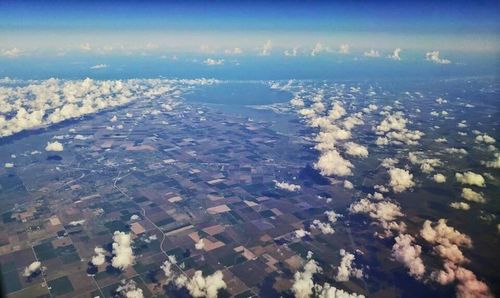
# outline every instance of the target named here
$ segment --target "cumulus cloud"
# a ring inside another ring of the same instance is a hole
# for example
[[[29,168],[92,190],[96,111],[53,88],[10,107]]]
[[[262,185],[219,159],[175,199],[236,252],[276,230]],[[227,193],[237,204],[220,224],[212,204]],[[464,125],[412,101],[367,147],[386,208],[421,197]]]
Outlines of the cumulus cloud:
[[[269,56],[271,52],[272,48],[272,44],[271,40],[267,40],[265,44],[262,47],[260,53],[261,56]]]
[[[350,48],[349,44],[341,44],[339,47],[339,51],[337,51],[341,54],[348,54],[350,52]]]
[[[468,203],[462,202],[452,202],[451,204],[450,202],[450,207],[455,208],[453,209],[468,210],[470,209],[470,205]]]
[[[348,142],[345,144],[344,145],[346,149],[346,152],[348,155],[360,157],[367,157],[369,153],[368,154],[368,150],[366,147],[353,142]]]
[[[401,145],[399,144],[416,145],[420,139],[423,135],[425,134],[417,130],[409,130],[406,126],[409,122],[404,116],[403,112],[396,112],[392,114],[388,112],[384,112],[385,118],[375,127],[373,129],[376,135],[380,135],[379,136],[376,141],[377,146],[384,146],[390,144]]]
[[[343,186],[345,187],[343,188],[349,189],[353,189],[354,187],[353,183],[347,180],[344,180]]]
[[[349,293],[341,289],[337,289],[336,287],[332,286],[328,283],[326,283],[323,285],[315,284],[314,287],[315,297],[322,298],[364,298],[364,295],[362,295],[355,293]]]
[[[313,275],[322,272],[321,268],[316,261],[312,259],[312,254],[310,251],[308,254],[308,260],[304,266],[303,271],[299,271],[295,272],[294,277],[294,281],[292,287],[292,291],[297,298],[308,298],[312,296],[314,287]]]
[[[402,50],[400,49],[402,48],[396,48],[391,55],[388,56],[389,59],[394,59],[392,60],[400,61],[401,59],[400,54]]]
[[[64,149],[63,144],[57,141],[53,141],[55,142],[48,142],[45,148],[46,151],[59,152],[63,151]]]
[[[413,175],[407,170],[402,169],[398,168],[392,168],[388,170],[388,171],[390,178],[390,180],[389,184],[392,188],[394,192],[398,193],[403,192],[408,189],[414,186],[415,184],[412,179],[413,179]]]
[[[238,55],[243,53],[242,49],[238,47],[236,47],[232,49],[226,49],[224,52],[225,54],[230,55]]]
[[[204,240],[202,239],[198,239],[200,240],[196,243],[195,244],[195,249],[199,250],[203,250],[205,246]]]
[[[41,262],[37,261],[34,261],[24,269],[23,274],[24,277],[29,277],[35,273],[39,272],[42,268],[41,266]]]
[[[294,231],[294,234],[296,238],[302,238],[311,234],[310,232],[306,231],[303,229],[299,229]]]
[[[484,135],[477,135],[475,139],[478,142],[482,142],[488,144],[492,144],[496,142],[496,140],[492,137],[486,134],[482,134]]]
[[[433,176],[433,180],[437,183],[444,183],[446,182],[446,178],[443,174],[439,173],[438,173]]]
[[[274,183],[277,188],[282,189],[293,192],[298,191],[301,189],[301,186],[296,184],[293,184],[285,182],[280,182],[276,180],[273,180]]]
[[[228,287],[223,279],[223,273],[219,270],[218,270],[212,274],[205,277],[201,271],[196,271],[191,279],[187,279],[186,277],[182,276],[176,279],[176,284],[178,288],[185,287],[189,292],[192,297],[197,297],[216,298],[219,290]]]
[[[314,219],[310,227],[312,228],[310,229],[316,229],[320,230],[322,234],[329,235],[334,234],[335,232],[335,231],[331,225],[329,224],[331,223],[323,222],[319,221],[321,220]]]
[[[14,163],[5,163],[4,166],[6,168],[13,168],[14,167]]]
[[[316,43],[310,54],[311,56],[315,56],[320,53],[324,51],[325,51],[325,49],[321,43],[319,42],[317,43]]]
[[[409,274],[413,276],[418,279],[422,277],[425,272],[425,267],[421,258],[421,246],[414,244],[414,239],[411,235],[405,234],[401,234],[395,238],[395,243],[392,248],[392,256],[399,262],[404,264],[409,270]]]
[[[94,251],[96,255],[92,257],[91,262],[93,265],[98,266],[102,265],[105,261],[105,257],[106,251],[101,247],[95,247]]]
[[[422,172],[426,173],[430,173],[434,171],[434,167],[441,166],[442,162],[438,159],[434,158],[424,158],[422,152],[410,152],[408,157],[411,163],[416,165],[420,165],[420,168]]]
[[[482,176],[482,175],[475,173],[471,171],[468,171],[463,173],[456,173],[455,176],[458,182],[462,184],[475,185],[475,186],[484,187],[485,185],[485,180]]]
[[[402,222],[396,222],[396,219],[404,215],[401,211],[401,207],[390,201],[381,201],[373,202],[366,198],[365,198],[351,204],[349,208],[349,212],[355,214],[367,214],[371,218],[377,221],[378,223],[384,230],[385,235],[379,235],[382,237],[386,237],[391,236],[393,230],[403,232],[406,230],[406,225]]]
[[[0,92],[0,137],[9,136],[24,130],[33,129],[98,112],[102,110],[123,105],[138,99],[161,100],[167,103],[175,102],[179,95],[197,85],[204,85],[213,84],[218,81],[205,79],[191,80],[175,80],[157,79],[139,80],[135,79],[110,81],[97,81],[88,78],[84,80],[65,80],[51,79],[40,81],[30,81],[20,86],[2,86]]]
[[[108,68],[108,65],[106,64],[96,64],[98,65],[91,66],[90,69],[101,69]]]
[[[295,48],[285,50],[284,53],[285,56],[293,57],[297,56],[298,52],[298,48],[297,47],[293,47]]]
[[[424,222],[423,227],[420,232],[420,235],[427,241],[432,244],[439,244],[447,246],[454,245],[469,247],[472,247],[472,242],[469,236],[461,233],[452,227],[448,226],[446,219],[439,219],[436,225],[432,225],[431,221],[427,220]]]
[[[486,167],[491,168],[499,169],[500,167],[500,153],[496,152],[494,155],[494,159],[490,161],[482,161],[481,163],[485,165]]]
[[[344,282],[348,281],[351,276],[358,278],[362,278],[363,277],[363,273],[362,269],[356,268],[353,265],[354,259],[355,261],[355,256],[352,254],[347,252],[343,249],[341,249],[340,254],[342,257],[340,265],[337,268],[337,275],[335,276],[335,280],[339,282]]]
[[[142,289],[138,288],[134,280],[130,279],[128,282],[124,280],[121,281],[121,283],[115,291],[119,293],[123,296],[121,297],[130,298],[142,298],[144,297]]]
[[[380,57],[380,53],[376,50],[372,49],[370,51],[364,52],[364,56],[372,58]]]
[[[224,64],[224,59],[217,59],[207,58],[203,63],[209,66],[221,65]]]
[[[334,150],[329,150],[321,155],[317,162],[314,165],[315,168],[319,170],[322,175],[329,176],[333,175],[340,176],[348,176],[352,175],[352,170],[354,167],[351,162],[345,159],[340,155],[338,151]]]
[[[482,193],[480,193],[476,192],[469,188],[463,188],[462,190],[461,197],[469,201],[480,203],[485,203],[486,201],[486,199],[484,198]]]
[[[426,55],[426,60],[438,64],[450,64],[451,62],[450,60],[442,58],[440,58],[440,52],[436,50],[435,51],[427,52]]]
[[[176,275],[172,268],[177,262],[176,258],[173,254],[173,256],[168,256],[168,257],[160,267],[162,269],[167,280],[167,284],[171,282],[175,277]]]
[[[133,264],[135,260],[135,256],[133,255],[133,251],[131,246],[132,242],[130,234],[126,234],[125,232],[115,231],[113,237],[112,251],[114,255],[112,259],[112,266],[116,268],[124,270],[125,269]]]
[[[8,49],[2,49],[0,52],[1,55],[0,56],[3,56],[9,58],[16,58],[24,54],[25,52],[22,50],[16,47]]]

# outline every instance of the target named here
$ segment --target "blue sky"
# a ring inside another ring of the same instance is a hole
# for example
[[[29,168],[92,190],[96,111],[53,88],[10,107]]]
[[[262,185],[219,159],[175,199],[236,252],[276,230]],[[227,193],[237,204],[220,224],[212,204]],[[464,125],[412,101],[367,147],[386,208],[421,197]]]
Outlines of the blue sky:
[[[131,1],[16,1],[2,0],[0,4],[0,66],[4,66],[0,75],[7,75],[19,65],[19,61],[30,61],[34,67],[50,68],[46,61],[53,61],[52,68],[55,64],[95,66],[93,70],[109,68],[126,61],[138,61],[144,57],[197,63],[215,67],[243,64],[248,57],[273,56],[282,60],[286,56],[313,57],[329,56],[332,63],[370,60],[374,58],[385,59],[393,55],[395,49],[401,48],[399,61],[426,61],[436,64],[496,63],[499,52],[500,6],[498,1]],[[439,51],[438,59],[427,59],[425,54]]]

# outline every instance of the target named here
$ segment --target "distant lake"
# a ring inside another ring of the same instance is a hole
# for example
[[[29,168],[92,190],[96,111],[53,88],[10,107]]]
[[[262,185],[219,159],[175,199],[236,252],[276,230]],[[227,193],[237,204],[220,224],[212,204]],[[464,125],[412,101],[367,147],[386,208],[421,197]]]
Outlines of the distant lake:
[[[187,101],[199,102],[216,104],[239,105],[260,105],[284,102],[291,100],[291,93],[288,92],[271,89],[268,85],[261,82],[224,82],[214,85],[197,87],[194,91],[184,96]]]

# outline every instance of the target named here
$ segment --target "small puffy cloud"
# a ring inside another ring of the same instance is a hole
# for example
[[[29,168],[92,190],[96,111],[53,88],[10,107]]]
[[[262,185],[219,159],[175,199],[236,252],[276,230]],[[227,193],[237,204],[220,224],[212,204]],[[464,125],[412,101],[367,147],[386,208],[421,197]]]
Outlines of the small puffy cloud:
[[[483,142],[487,144],[492,144],[496,142],[496,140],[492,137],[486,134],[481,134],[483,135],[477,135],[475,139],[478,142]]]
[[[113,242],[112,247],[114,256],[112,259],[112,266],[118,269],[125,269],[133,264],[135,260],[135,256],[133,255],[133,251],[131,246],[132,242],[130,234],[126,234],[125,232],[115,231],[113,237]]]
[[[401,234],[395,238],[395,243],[392,248],[392,256],[399,262],[405,265],[409,270],[409,274],[413,276],[418,279],[422,277],[425,272],[425,267],[421,258],[421,246],[414,244],[414,239],[411,235],[405,234]]]
[[[85,43],[80,46],[81,50],[86,51],[91,51],[92,49],[92,45],[91,47],[90,43],[87,42]]]
[[[203,63],[209,66],[213,66],[220,65],[224,64],[224,59],[217,59],[207,58]]]
[[[469,188],[463,188],[462,190],[461,197],[465,199],[466,200],[479,203],[485,203],[486,201],[486,200],[481,193],[476,192]]]
[[[262,47],[260,53],[261,56],[269,56],[271,52],[272,47],[272,43],[271,40],[267,40],[265,44]]]
[[[198,239],[200,240],[196,243],[195,244],[195,249],[199,250],[203,250],[205,246],[204,240],[202,239]]]
[[[91,262],[93,265],[98,266],[102,265],[105,261],[105,257],[106,251],[101,247],[95,247],[94,251],[96,255],[92,257]]]
[[[0,56],[3,56],[9,58],[16,58],[24,54],[24,51],[16,47],[13,48],[0,50]]]
[[[129,298],[142,298],[144,297],[142,289],[137,287],[136,282],[132,279],[127,282],[124,280],[121,281],[121,283],[116,290],[116,292],[120,293],[122,297]]]
[[[400,49],[402,48],[396,48],[391,55],[388,56],[389,59],[394,59],[392,60],[400,61],[401,59],[400,54],[402,50]]]
[[[301,186],[296,184],[286,183],[288,182],[282,182],[275,180],[273,180],[274,183],[277,188],[293,192],[298,191],[301,189]]]
[[[337,51],[341,54],[348,54],[350,51],[350,46],[347,44],[341,44],[339,48],[339,51]]]
[[[167,280],[167,283],[170,283],[175,277],[176,276],[174,270],[173,272],[172,268],[177,262],[175,255],[171,255],[173,256],[168,256],[168,257],[160,267],[162,269]]]
[[[485,185],[485,180],[482,176],[482,175],[475,173],[471,171],[468,171],[463,173],[456,173],[455,176],[458,182],[462,184],[475,185],[475,186],[484,187]]]
[[[498,152],[494,154],[494,159],[489,161],[482,161],[481,163],[485,165],[486,167],[491,168],[499,169],[500,167],[500,152],[499,154]]]
[[[314,219],[310,227],[312,229],[316,229],[320,231],[321,231],[321,233],[326,235],[330,235],[335,233],[335,231],[329,222],[321,222],[321,221],[316,219],[315,221]]]
[[[446,246],[455,245],[468,247],[472,247],[472,241],[469,236],[461,233],[452,227],[448,226],[446,219],[439,219],[437,224],[433,225],[431,221],[427,220],[424,222],[423,227],[420,232],[420,235],[427,241],[432,244],[438,244]]]
[[[308,253],[308,262],[304,265],[303,271],[299,271],[295,272],[294,277],[294,281],[292,287],[292,291],[296,298],[308,298],[313,296],[314,283],[313,278],[314,274],[321,273],[322,269],[321,268],[316,261],[311,258],[312,253]]]
[[[60,152],[64,150],[63,144],[57,141],[53,141],[55,142],[48,142],[45,148],[46,151],[56,152]]]
[[[442,58],[440,58],[440,52],[436,50],[436,51],[427,52],[426,55],[426,60],[438,64],[450,64],[451,62],[450,60]]]
[[[137,214],[133,214],[130,218],[131,221],[135,221],[140,219],[140,218]]]
[[[376,50],[372,49],[370,51],[364,52],[364,56],[366,57],[375,58],[380,57],[380,53]]]
[[[23,274],[24,277],[29,277],[33,274],[38,272],[42,269],[41,264],[42,263],[38,261],[34,261],[24,269]]]
[[[224,52],[225,54],[230,55],[238,55],[243,53],[242,49],[238,47],[236,47],[232,49],[226,49]]]
[[[310,54],[311,56],[315,56],[321,52],[325,51],[325,49],[321,43],[319,42],[317,43],[316,43]]]
[[[464,210],[468,210],[470,209],[470,205],[468,203],[464,202],[452,202],[451,204],[450,202],[450,207],[454,208],[455,209]]]
[[[310,232],[306,231],[303,229],[299,229],[294,231],[294,234],[296,238],[302,238],[306,236],[310,235]]]
[[[220,289],[225,289],[227,286],[223,279],[223,274],[219,269],[211,275],[204,277],[202,271],[196,271],[193,277],[189,279],[182,277],[176,279],[176,284],[178,288],[184,287],[187,289],[192,297],[197,297],[216,298]]]
[[[335,150],[329,150],[321,155],[317,162],[314,165],[315,168],[319,170],[322,175],[331,176],[329,175],[344,176],[348,176],[352,175],[352,170],[354,167],[351,162],[345,159]]]
[[[389,184],[392,188],[394,192],[398,193],[403,192],[408,189],[414,186],[415,184],[412,179],[413,179],[413,175],[407,170],[402,169],[398,168],[392,168],[388,170],[388,171],[390,178],[390,180]]]
[[[297,56],[298,52],[298,48],[296,47],[291,48],[293,49],[289,49],[285,50],[283,54],[286,56],[290,57],[294,57]]]
[[[101,69],[108,68],[108,65],[106,64],[96,64],[98,65],[91,66],[90,69]]]
[[[354,187],[353,183],[352,183],[348,180],[344,180],[343,186],[345,187],[343,188],[349,189],[353,189]]]
[[[4,166],[6,168],[13,168],[14,167],[14,163],[5,163]]]
[[[348,142],[343,146],[346,148],[346,152],[348,155],[360,157],[367,157],[369,153],[368,154],[368,150],[366,147],[353,142]]]
[[[439,173],[438,173],[434,175],[433,176],[433,180],[437,183],[444,183],[446,182],[446,178],[443,174]]]
[[[355,261],[355,256],[352,254],[347,252],[343,249],[341,249],[340,254],[342,257],[340,265],[337,268],[337,275],[335,276],[335,280],[339,282],[344,282],[349,281],[350,277],[353,276],[357,278],[361,278],[363,277],[363,273],[362,269],[356,268],[353,265],[354,259]]]

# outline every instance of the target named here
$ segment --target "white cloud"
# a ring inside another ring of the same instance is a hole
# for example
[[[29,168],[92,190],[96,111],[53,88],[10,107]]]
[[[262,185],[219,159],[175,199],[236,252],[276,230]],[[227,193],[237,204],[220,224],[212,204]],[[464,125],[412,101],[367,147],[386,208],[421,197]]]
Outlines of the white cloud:
[[[227,286],[223,279],[222,271],[218,270],[212,274],[205,277],[201,271],[196,271],[193,277],[189,279],[182,277],[176,279],[176,283],[177,287],[185,287],[189,292],[192,297],[197,297],[216,298],[219,290],[227,287]]]
[[[29,277],[33,274],[41,270],[42,269],[41,264],[42,263],[38,261],[34,261],[24,269],[23,274],[24,277]]]
[[[217,59],[207,58],[203,63],[209,66],[223,65],[224,63],[224,59]]]
[[[205,246],[204,240],[202,239],[198,239],[200,240],[196,243],[195,244],[195,249],[199,250],[203,250]]]
[[[482,194],[483,193],[480,193],[476,192],[469,188],[463,188],[462,190],[461,197],[469,201],[480,203],[485,203],[486,201]]]
[[[310,54],[311,56],[315,56],[320,53],[324,51],[325,51],[325,49],[321,43],[319,42],[317,43],[316,43]]]
[[[470,205],[468,203],[464,202],[452,202],[451,204],[450,202],[450,207],[454,208],[455,209],[464,210],[468,210],[470,209]]]
[[[392,188],[394,192],[399,193],[404,191],[414,186],[415,186],[415,184],[412,179],[413,175],[407,170],[402,169],[398,168],[392,168],[388,170],[388,172],[390,176],[390,181],[389,183]]]
[[[85,43],[80,46],[81,50],[86,51],[91,51],[92,49],[92,45],[91,47],[90,43],[87,42]]]
[[[446,182],[446,178],[443,174],[439,173],[438,173],[433,176],[433,180],[437,183],[444,183]]]
[[[372,49],[370,51],[364,52],[364,56],[372,58],[375,58],[380,57],[380,53],[376,50]]]
[[[131,279],[127,282],[124,280],[121,281],[121,283],[116,290],[116,292],[120,293],[122,297],[129,298],[142,298],[144,297],[142,289],[137,287],[135,281]]]
[[[427,52],[426,55],[426,60],[438,64],[450,64],[451,62],[450,60],[442,58],[440,58],[440,52],[436,50],[436,51]]]
[[[272,47],[272,43],[271,40],[267,40],[265,44],[262,47],[260,53],[261,56],[269,56],[271,52]]]
[[[130,234],[126,234],[125,232],[115,231],[113,237],[113,242],[112,247],[114,256],[112,259],[112,266],[119,269],[125,269],[133,264],[135,260],[135,256],[133,255],[133,251],[131,246],[132,242]]]
[[[227,49],[223,52],[226,54],[231,55],[238,55],[243,53],[242,49],[238,47],[236,47],[232,49]]]
[[[346,149],[346,152],[348,155],[360,157],[367,157],[369,153],[368,154],[368,150],[366,147],[353,142],[348,142],[345,144],[344,145]]]
[[[172,270],[172,266],[173,266],[178,263],[177,262],[175,255],[171,255],[173,256],[168,256],[167,260],[165,260],[162,266],[159,267],[162,269],[167,280],[167,284],[171,282],[175,277],[176,275],[174,271]]]
[[[335,231],[329,222],[321,222],[320,220],[314,219],[310,227],[312,229],[316,229],[320,230],[322,234],[329,235],[334,234],[335,232]]]
[[[431,221],[427,220],[424,222],[422,230],[420,231],[420,235],[427,241],[432,244],[439,244],[449,246],[453,244],[459,246],[472,247],[472,242],[469,236],[461,233],[452,227],[448,226],[446,219],[439,219],[437,224],[433,226]]]
[[[313,293],[314,286],[313,275],[322,272],[322,270],[319,266],[316,261],[311,258],[312,254],[308,253],[308,262],[304,266],[303,271],[299,271],[295,272],[294,277],[294,281],[291,289],[294,294],[296,298],[307,298],[312,297]]]
[[[401,59],[400,54],[402,50],[400,49],[402,48],[396,48],[391,55],[388,56],[388,58],[398,61],[402,60]]]
[[[496,152],[498,153],[494,153],[494,159],[490,161],[482,161],[481,163],[485,165],[485,166],[489,168],[493,168],[497,169],[500,168],[500,153]]]
[[[91,66],[90,69],[101,69],[108,68],[108,65],[106,64],[96,64],[98,65]]]
[[[5,163],[4,166],[6,168],[13,168],[14,167],[14,163]]]
[[[484,135],[477,135],[475,139],[478,142],[483,142],[487,144],[492,144],[496,142],[496,140],[492,137],[486,134],[482,134]]]
[[[274,183],[277,188],[287,190],[292,192],[299,191],[301,188],[301,186],[296,184],[293,184],[285,182],[280,182],[276,180],[273,180]]]
[[[468,171],[463,173],[456,173],[455,176],[458,182],[462,184],[475,185],[475,186],[484,187],[485,185],[485,181],[482,175],[475,173],[471,171]]]
[[[9,58],[16,58],[24,54],[24,51],[16,47],[8,49],[2,49],[0,52],[0,56],[3,56]]]
[[[348,180],[344,180],[344,185],[343,183],[344,188],[349,189],[353,189],[354,187],[353,183],[352,183]]]
[[[48,142],[45,148],[46,151],[59,152],[63,151],[64,149],[63,144],[57,141],[53,141],[55,142]]]
[[[341,54],[348,54],[350,51],[350,46],[347,44],[341,44],[339,48],[339,51],[337,51]]]
[[[286,56],[293,57],[297,56],[298,52],[298,48],[297,47],[293,47],[293,48],[289,50],[290,49],[285,50],[283,54]]]
[[[94,251],[96,255],[92,257],[91,262],[93,265],[98,266],[102,265],[105,261],[105,257],[106,251],[101,247],[95,247]]]
[[[357,268],[353,267],[353,263],[356,257],[352,254],[347,252],[343,249],[341,249],[340,254],[342,257],[340,265],[337,268],[337,275],[335,276],[335,280],[339,282],[344,282],[349,281],[350,276],[353,276],[357,278],[361,278],[363,277],[363,273],[362,269]]]
[[[296,238],[302,238],[306,236],[310,235],[310,232],[306,231],[303,229],[299,229],[294,231],[294,234]]]
[[[329,150],[321,155],[317,162],[314,165],[315,168],[319,170],[322,175],[331,176],[329,175],[344,176],[348,176],[352,175],[352,168],[354,168],[351,162],[345,159],[335,150]]]
[[[395,238],[395,243],[392,248],[392,256],[398,261],[406,266],[409,270],[409,274],[419,279],[422,277],[425,272],[425,267],[421,258],[421,246],[417,245],[413,243],[415,239],[411,235],[405,234],[401,234]]]

